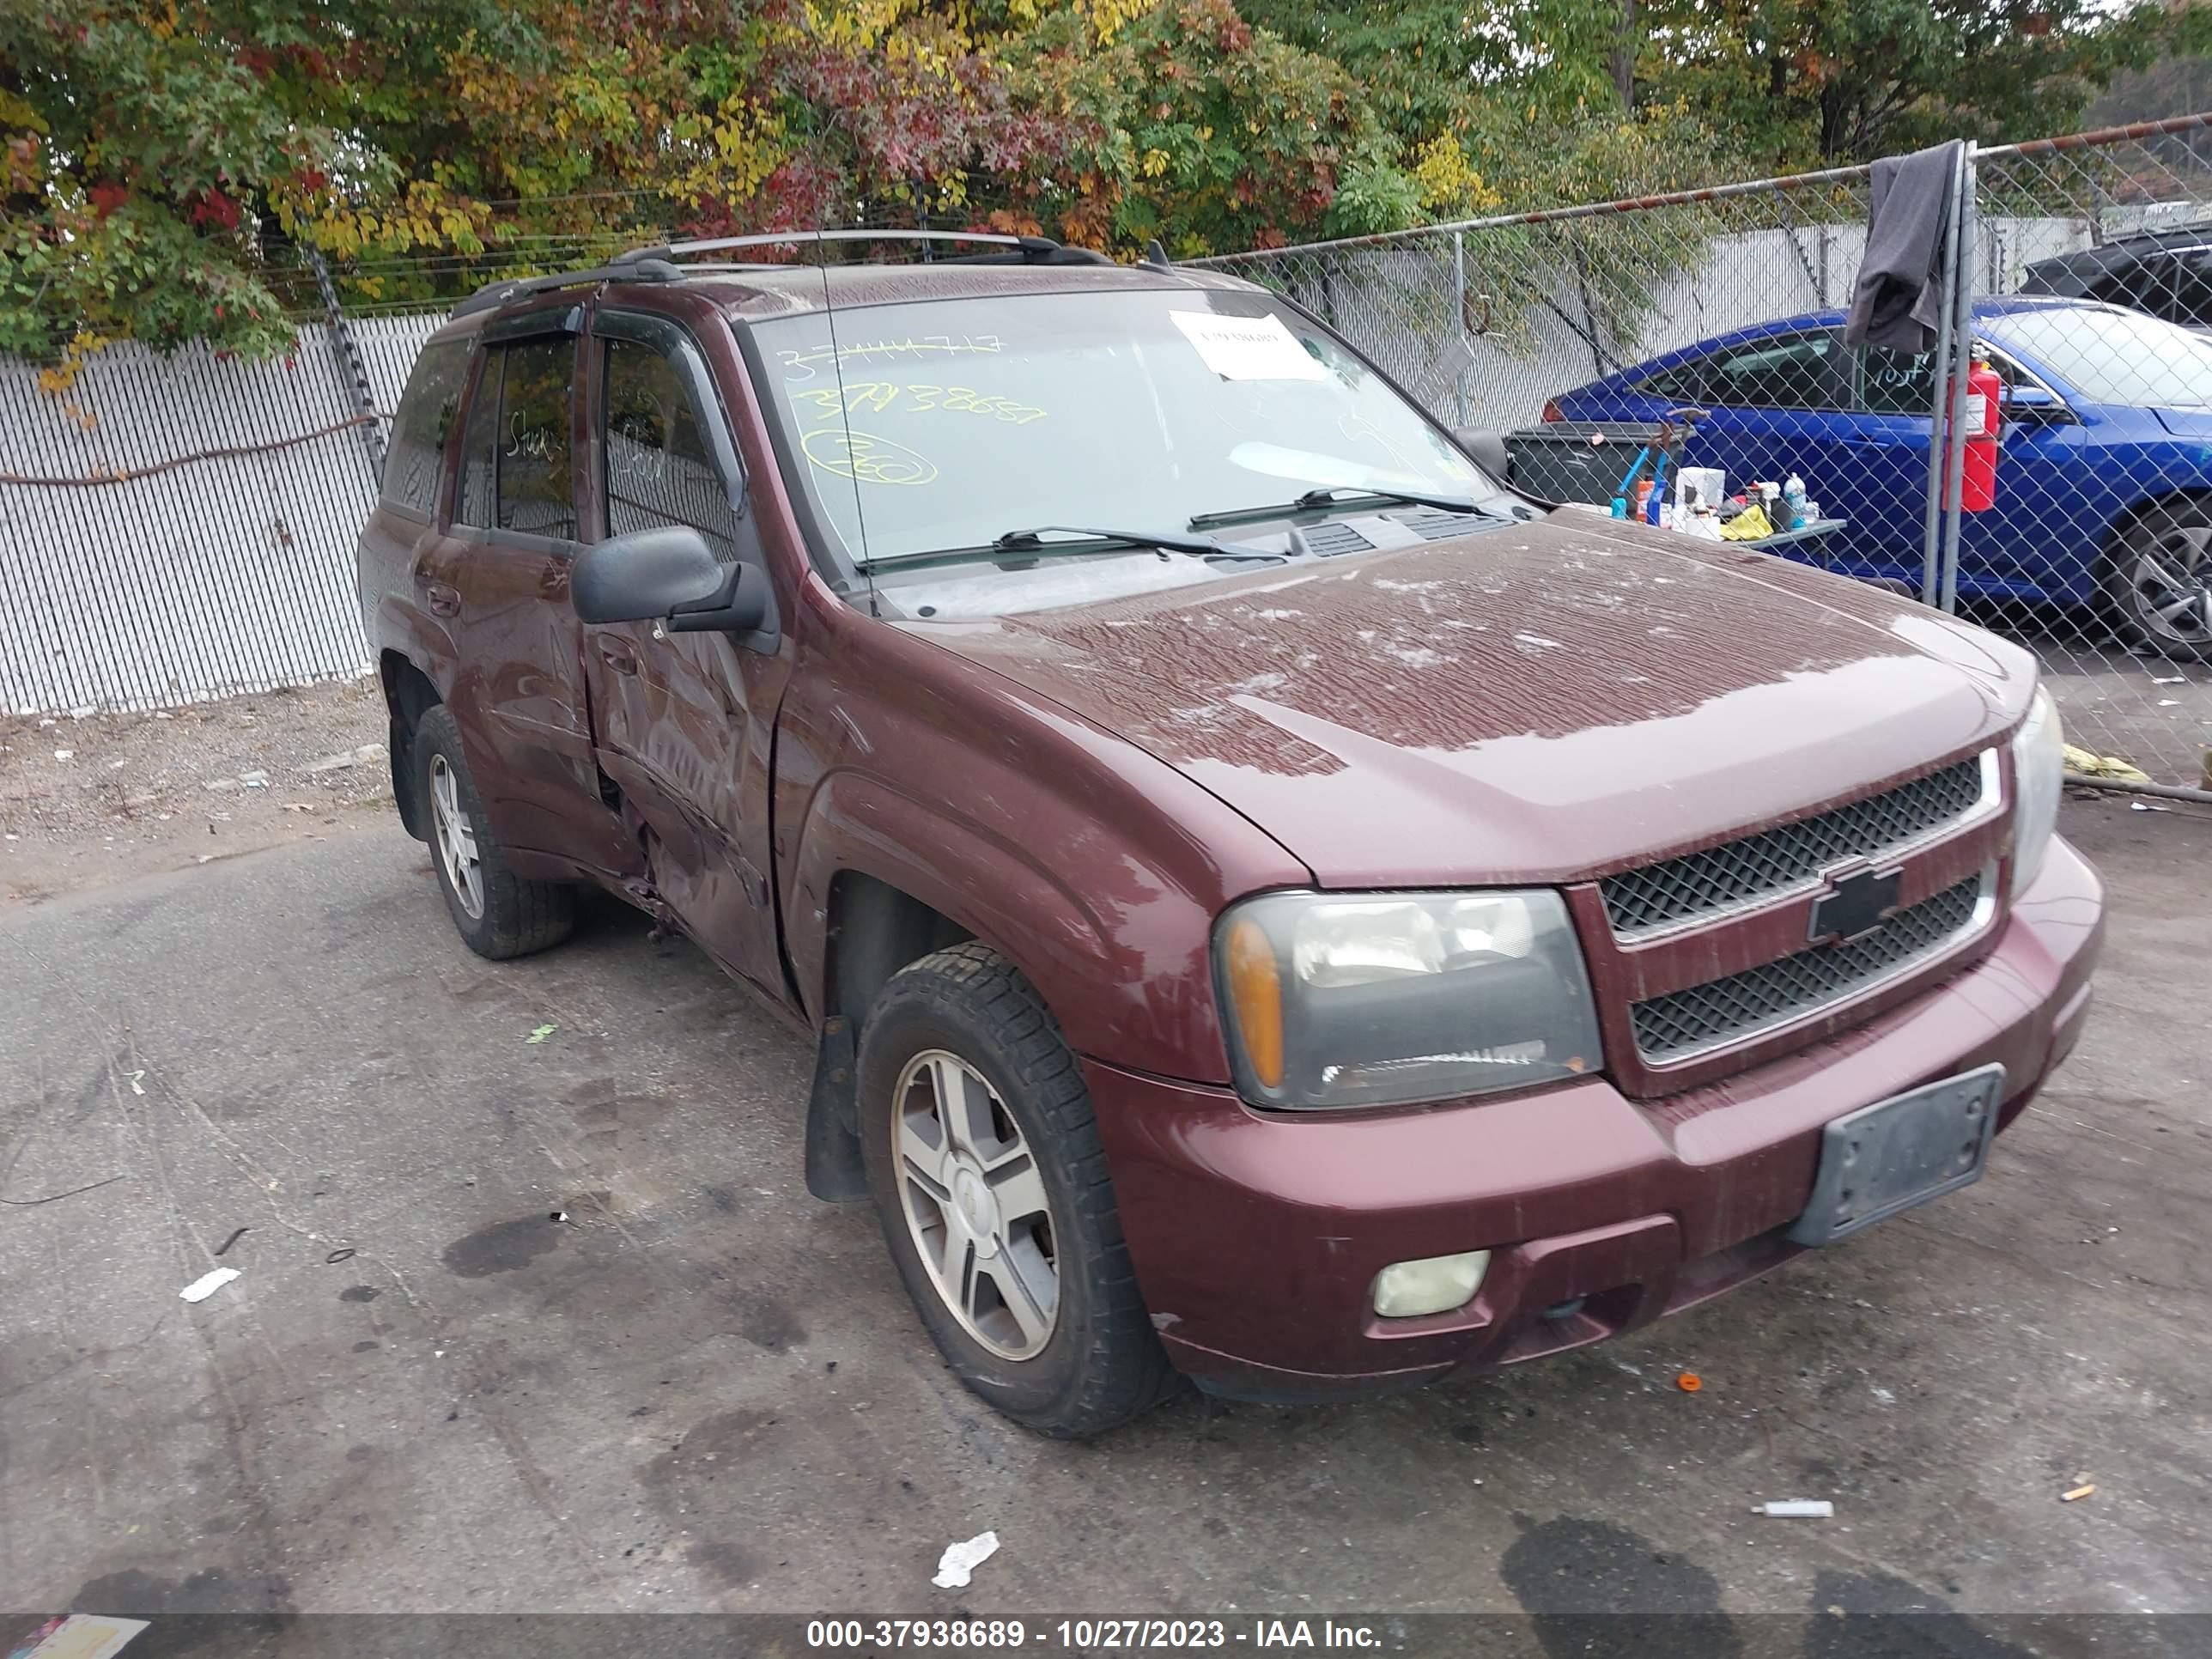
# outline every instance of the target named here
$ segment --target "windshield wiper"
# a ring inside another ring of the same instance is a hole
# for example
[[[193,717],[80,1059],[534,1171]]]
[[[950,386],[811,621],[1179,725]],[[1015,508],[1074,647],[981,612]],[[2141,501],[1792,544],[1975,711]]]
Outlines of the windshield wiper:
[[[1310,489],[1291,501],[1196,514],[1188,520],[1188,527],[1194,530],[1278,518],[1297,513],[1322,511],[1330,507],[1392,503],[1428,507],[1442,511],[1497,518],[1504,516],[1469,496],[1442,493],[1358,486],[1323,486]]]
[[[1009,557],[1024,560],[1049,557],[1091,556],[1120,546],[1156,549],[1163,557],[1173,551],[1201,557],[1251,556],[1257,550],[1230,547],[1211,538],[1172,532],[1054,526],[1008,531],[985,545],[885,556],[866,561],[862,568],[963,562]],[[1086,538],[1081,542],[1045,542],[1048,534]]]

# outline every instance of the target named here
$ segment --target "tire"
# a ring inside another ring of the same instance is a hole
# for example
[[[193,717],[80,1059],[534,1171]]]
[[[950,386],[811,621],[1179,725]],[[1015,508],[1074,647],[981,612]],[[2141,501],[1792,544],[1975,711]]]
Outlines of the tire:
[[[487,827],[486,815],[462,751],[458,728],[449,710],[441,704],[427,709],[415,729],[412,744],[416,784],[432,860],[449,914],[463,939],[478,956],[502,961],[543,951],[567,939],[574,926],[575,892],[570,884],[525,879],[515,875]]]
[[[2123,525],[2100,572],[2100,586],[2127,638],[2177,660],[2212,661],[2212,508],[2201,500],[2179,499],[2146,507]]]
[[[1130,1263],[1090,1101],[1076,1060],[1034,988],[996,951],[971,941],[933,953],[894,975],[867,1013],[858,1062],[858,1104],[868,1181],[891,1255],[922,1320],[951,1369],[968,1388],[1012,1419],[1048,1436],[1082,1438],[1116,1427],[1158,1403],[1181,1385],[1148,1318]],[[945,1135],[947,1091],[966,1097],[965,1129]],[[926,1243],[934,1261],[961,1260],[950,1292],[922,1254]]]

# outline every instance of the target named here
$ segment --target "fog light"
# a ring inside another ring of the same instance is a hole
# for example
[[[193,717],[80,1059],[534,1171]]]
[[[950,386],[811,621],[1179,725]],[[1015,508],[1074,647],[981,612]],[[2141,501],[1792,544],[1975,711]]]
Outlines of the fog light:
[[[1395,1263],[1385,1267],[1376,1277],[1373,1289],[1373,1306],[1379,1316],[1393,1318],[1417,1317],[1458,1309],[1473,1297],[1484,1279],[1492,1255],[1489,1250],[1478,1250]]]

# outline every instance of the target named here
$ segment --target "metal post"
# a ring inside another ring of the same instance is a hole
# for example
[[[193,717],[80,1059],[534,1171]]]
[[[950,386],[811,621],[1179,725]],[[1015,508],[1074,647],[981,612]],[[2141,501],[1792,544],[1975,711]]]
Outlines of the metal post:
[[[1944,468],[1941,461],[1948,441],[1945,412],[1949,405],[1951,346],[1957,289],[1966,276],[1958,258],[1963,191],[1972,187],[1963,150],[1957,170],[1946,234],[1945,255],[1950,284],[1940,318],[1934,357],[1930,404],[1931,426],[1928,454],[1929,470],[1923,509],[1922,603],[1938,605],[1942,587],[1942,551]]]
[[[326,263],[319,249],[308,244],[304,250],[317,281],[336,355],[357,413],[374,417],[379,414],[364,360],[349,327]],[[386,453],[380,422],[373,418],[364,421],[359,429],[369,456],[373,482],[380,487]]]
[[[1468,315],[1464,231],[1454,231],[1452,259],[1455,331],[1463,355],[1467,353],[1466,337]],[[1468,394],[1468,365],[1463,362],[1455,379],[1455,392],[1457,403],[1458,425],[1463,427],[1471,423]]]
[[[1965,142],[1959,200],[1959,228],[1954,265],[1958,288],[1952,300],[1954,361],[1952,366],[1949,401],[1950,423],[1946,468],[1948,484],[1939,606],[1948,613],[1956,610],[1962,515],[1963,463],[1966,438],[1965,409],[1973,343],[1974,244],[1976,234],[1977,149],[1973,140]]]

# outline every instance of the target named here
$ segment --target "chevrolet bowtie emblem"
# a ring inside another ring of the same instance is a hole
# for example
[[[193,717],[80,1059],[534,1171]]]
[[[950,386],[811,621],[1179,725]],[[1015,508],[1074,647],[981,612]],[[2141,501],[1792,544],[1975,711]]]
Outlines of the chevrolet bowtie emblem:
[[[1808,932],[1808,941],[1847,943],[1875,932],[1898,910],[1903,873],[1898,869],[1879,872],[1867,868],[1831,881],[1812,907]]]

